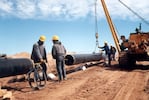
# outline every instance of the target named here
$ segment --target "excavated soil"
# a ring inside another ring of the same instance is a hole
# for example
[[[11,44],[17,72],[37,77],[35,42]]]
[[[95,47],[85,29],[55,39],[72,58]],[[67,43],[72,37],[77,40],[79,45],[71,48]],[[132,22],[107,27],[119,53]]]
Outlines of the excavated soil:
[[[39,90],[35,90],[31,89],[27,81],[18,82],[8,83],[9,80],[13,78],[14,77],[2,78],[0,80],[2,87],[12,92],[13,97],[12,100],[149,100],[149,68],[147,65],[143,66],[144,65],[138,65],[133,69],[122,69],[117,66],[117,62],[113,61],[111,67],[104,67],[102,64],[96,65],[89,67],[85,70],[80,70],[75,72],[73,71],[69,71],[81,65],[71,66],[66,66],[68,74],[67,75],[67,80],[63,81],[59,83],[59,82],[55,80],[51,80],[47,81],[47,83],[45,87]],[[55,73],[54,69],[55,67],[53,66],[52,72]],[[52,70],[50,69],[49,73]]]

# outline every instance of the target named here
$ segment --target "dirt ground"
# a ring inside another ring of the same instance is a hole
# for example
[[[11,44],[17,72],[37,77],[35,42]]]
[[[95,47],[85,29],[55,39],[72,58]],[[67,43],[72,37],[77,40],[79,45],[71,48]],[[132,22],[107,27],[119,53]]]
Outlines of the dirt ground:
[[[5,78],[1,78],[0,80],[2,87],[2,88],[6,88],[7,90],[12,91],[13,96],[12,100],[149,100],[149,68],[146,64],[145,66],[139,65],[134,69],[129,70],[121,69],[117,66],[117,61],[113,61],[111,67],[105,67],[101,64],[92,66],[87,68],[86,70],[81,70],[67,74],[67,80],[63,81],[59,83],[58,81],[49,80],[44,88],[40,90],[35,90],[31,89],[27,81],[17,82],[11,83],[7,83],[12,77]],[[77,65],[75,66],[66,66],[68,72],[73,69],[81,65]],[[53,63],[52,73],[56,73],[56,71],[54,71],[55,68]]]

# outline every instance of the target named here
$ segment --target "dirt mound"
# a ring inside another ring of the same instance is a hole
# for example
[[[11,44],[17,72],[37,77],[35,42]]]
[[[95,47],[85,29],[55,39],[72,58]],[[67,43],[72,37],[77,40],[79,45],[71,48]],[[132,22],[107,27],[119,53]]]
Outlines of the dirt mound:
[[[18,53],[13,55],[8,55],[8,57],[15,58],[30,58],[30,54],[26,52],[20,52],[22,53]]]

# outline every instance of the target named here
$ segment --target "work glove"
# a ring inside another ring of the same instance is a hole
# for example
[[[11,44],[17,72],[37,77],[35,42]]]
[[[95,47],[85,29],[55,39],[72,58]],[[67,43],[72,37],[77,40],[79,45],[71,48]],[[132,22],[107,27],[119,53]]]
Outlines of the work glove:
[[[40,59],[40,62],[43,63],[45,61],[42,59]]]

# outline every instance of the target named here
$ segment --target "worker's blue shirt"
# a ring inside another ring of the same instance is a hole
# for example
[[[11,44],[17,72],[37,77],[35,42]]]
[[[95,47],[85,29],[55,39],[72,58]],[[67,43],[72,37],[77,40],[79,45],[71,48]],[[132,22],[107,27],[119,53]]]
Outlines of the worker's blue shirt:
[[[106,55],[110,54],[110,50],[108,45],[106,45],[102,47],[99,48],[102,48],[105,52]]]

